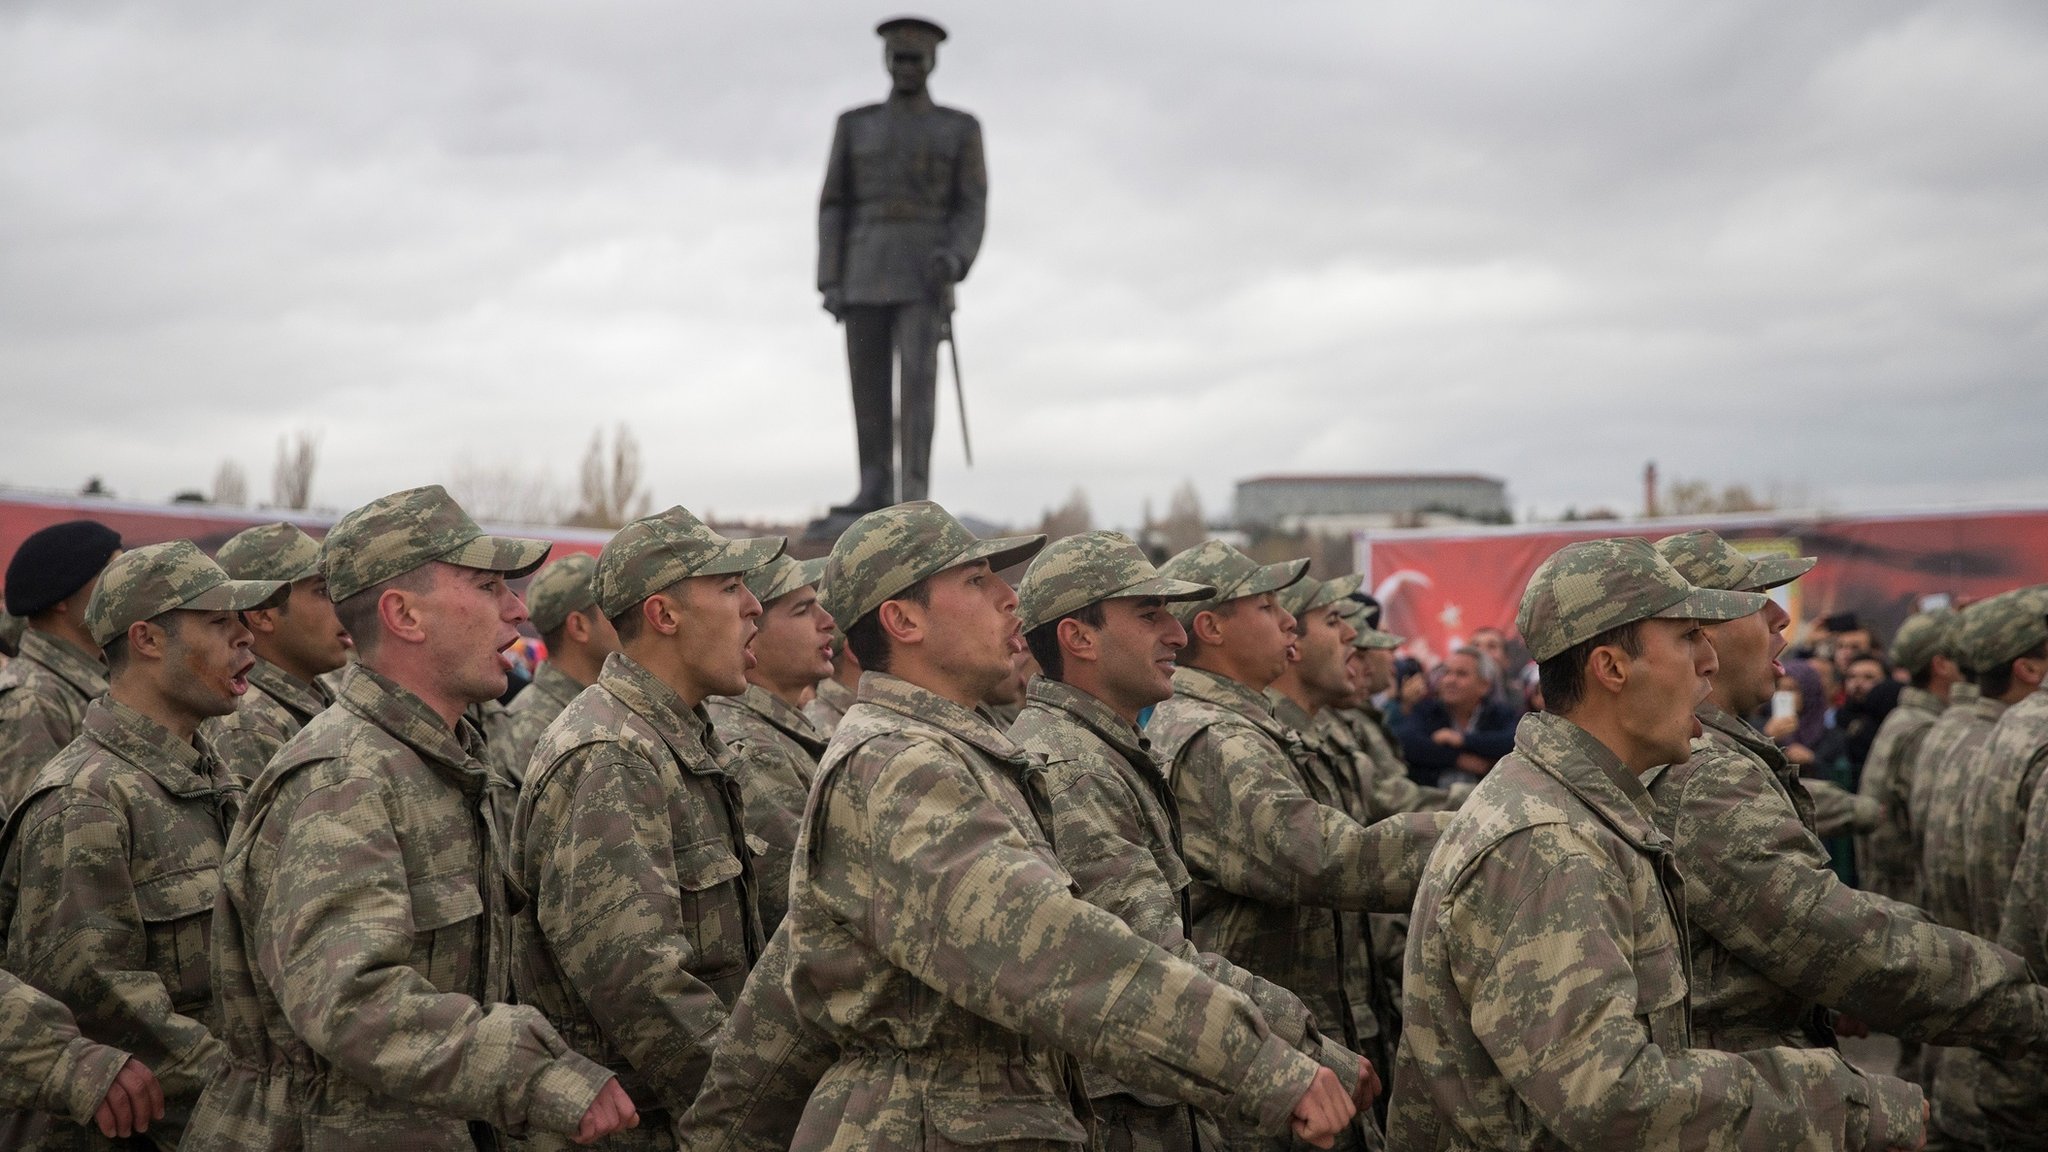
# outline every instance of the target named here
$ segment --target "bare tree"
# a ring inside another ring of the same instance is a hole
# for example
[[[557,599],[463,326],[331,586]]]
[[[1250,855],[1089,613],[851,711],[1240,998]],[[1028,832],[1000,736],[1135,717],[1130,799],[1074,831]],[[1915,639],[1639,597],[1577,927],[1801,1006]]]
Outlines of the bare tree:
[[[606,450],[602,429],[595,432],[582,464],[580,479],[580,504],[566,522],[582,527],[615,528],[647,513],[650,496],[643,491],[639,447],[631,432],[622,423],[615,431],[610,450]]]
[[[1670,483],[1657,505],[1662,515],[1675,516],[1762,511],[1772,510],[1775,505],[1770,501],[1758,498],[1749,486],[1742,484],[1730,484],[1717,491],[1710,482],[1702,480],[1677,480]]]
[[[1085,491],[1077,486],[1070,494],[1066,502],[1058,508],[1048,510],[1042,518],[1038,531],[1053,540],[1088,532],[1093,529],[1092,512]]]
[[[290,437],[281,437],[278,442],[276,461],[274,465],[271,502],[273,506],[293,510],[302,510],[309,507],[312,481],[317,466],[318,437],[301,430]]]
[[[1177,554],[1204,541],[1208,536],[1199,494],[1192,481],[1186,481],[1171,495],[1165,517],[1152,526],[1154,535],[1160,547],[1169,555]]]
[[[212,487],[211,502],[217,505],[239,507],[248,503],[248,486],[245,472],[239,464],[232,460],[223,460],[216,473]]]
[[[482,464],[465,455],[454,463],[445,486],[469,514],[482,521],[523,525],[545,525],[559,523],[571,505],[566,492],[549,471],[532,471],[504,463]]]

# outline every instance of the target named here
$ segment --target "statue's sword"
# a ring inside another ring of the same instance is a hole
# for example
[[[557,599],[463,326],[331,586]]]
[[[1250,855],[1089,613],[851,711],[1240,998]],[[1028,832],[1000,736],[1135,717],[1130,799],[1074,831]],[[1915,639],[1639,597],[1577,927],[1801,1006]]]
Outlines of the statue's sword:
[[[957,345],[950,311],[943,325],[941,337],[948,349],[957,404],[959,409],[965,459],[970,468],[973,463],[973,457]]]

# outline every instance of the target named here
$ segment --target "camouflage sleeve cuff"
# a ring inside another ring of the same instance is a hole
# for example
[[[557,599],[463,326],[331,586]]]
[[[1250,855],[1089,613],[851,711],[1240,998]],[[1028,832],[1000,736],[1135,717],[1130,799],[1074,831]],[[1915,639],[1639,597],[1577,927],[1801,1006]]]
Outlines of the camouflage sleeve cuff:
[[[1246,1072],[1235,1095],[1238,1111],[1249,1118],[1255,1118],[1261,1130],[1270,1135],[1289,1135],[1294,1106],[1310,1087],[1320,1067],[1318,1062],[1269,1034],[1257,1056]],[[1354,1065],[1353,1080],[1355,1085],[1356,1070]]]
[[[79,1124],[90,1124],[120,1070],[130,1058],[129,1053],[78,1037],[66,1044],[46,1083],[45,1105],[49,1110],[63,1113]]]
[[[615,1077],[610,1070],[573,1051],[556,1060],[543,1070],[534,1081],[532,1098],[528,1108],[528,1122],[531,1130],[572,1136],[578,1131],[586,1114],[606,1082]]]
[[[1329,1037],[1319,1037],[1318,1049],[1313,1055],[1321,1065],[1336,1074],[1348,1095],[1356,1098],[1360,1079],[1361,1055],[1351,1051]]]
[[[1927,1134],[1925,1098],[1919,1086],[1890,1076],[1864,1075],[1862,1079],[1868,1096],[1869,1126],[1866,1148],[1871,1152],[1923,1147]]]

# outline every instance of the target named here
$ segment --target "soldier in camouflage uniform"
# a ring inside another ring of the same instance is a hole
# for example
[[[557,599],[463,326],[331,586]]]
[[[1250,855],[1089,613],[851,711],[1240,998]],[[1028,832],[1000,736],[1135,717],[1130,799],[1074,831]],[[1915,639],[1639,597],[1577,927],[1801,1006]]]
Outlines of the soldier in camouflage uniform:
[[[278,749],[333,700],[317,678],[346,665],[350,643],[338,620],[319,569],[320,545],[295,526],[277,522],[245,529],[224,543],[215,556],[222,569],[235,579],[274,581],[291,585],[288,597],[274,607],[245,613],[244,620],[253,634],[256,665],[248,674],[249,688],[233,714],[208,723],[201,733],[232,776],[246,788]]]
[[[1041,673],[1009,738],[1044,761],[1052,844],[1083,899],[1115,914],[1137,933],[1250,997],[1277,1036],[1324,1063],[1347,1083],[1359,1108],[1370,1107],[1376,1085],[1374,1066],[1319,1032],[1298,997],[1210,953],[1199,953],[1191,941],[1190,877],[1182,861],[1178,811],[1161,767],[1135,723],[1138,712],[1171,696],[1174,653],[1185,644],[1185,631],[1165,607],[1169,601],[1207,598],[1214,589],[1160,576],[1133,541],[1115,532],[1092,532],[1061,539],[1040,553],[1020,583],[1018,617]],[[1095,1114],[1090,1147],[1099,1151],[1190,1152],[1197,1147],[1197,1116],[1189,1106],[1126,1086],[1113,1075],[1091,1066],[1082,1072]]]
[[[513,784],[522,784],[533,752],[543,732],[579,694],[598,679],[606,659],[619,648],[618,633],[596,605],[594,578],[598,558],[586,553],[574,553],[552,561],[536,572],[525,591],[530,624],[540,634],[548,652],[531,681],[509,704],[504,766]]]
[[[1354,1110],[1339,1078],[1272,1032],[1251,1000],[1135,934],[1116,916],[1079,900],[1048,839],[1042,765],[983,720],[973,709],[1012,669],[1009,647],[1016,634],[1015,596],[994,570],[1035,554],[1043,537],[978,541],[938,506],[918,501],[870,513],[850,527],[833,548],[824,580],[828,603],[865,668],[859,693],[821,763],[792,870],[787,988],[799,1016],[839,1049],[806,1106],[793,1147],[898,1150],[977,1144],[1048,1150],[1086,1142],[1076,1056],[1136,1088],[1324,1145],[1348,1123]]]
[[[1910,681],[1876,732],[1859,784],[1859,794],[1876,801],[1882,811],[1878,825],[1857,843],[1858,875],[1864,887],[1881,894],[1916,906],[1921,903],[1918,878],[1918,844],[1911,824],[1909,804],[1914,763],[1931,726],[1947,706],[1950,691],[1960,675],[1949,650],[1957,613],[1946,609],[1909,618],[1900,628],[1890,647],[1895,666],[1909,674]]]
[[[525,610],[506,580],[537,568],[550,547],[545,542],[487,536],[441,487],[393,493],[341,517],[325,539],[321,571],[359,653],[335,702],[282,747],[251,787],[223,860],[213,942],[216,989],[229,1058],[200,1101],[187,1136],[193,1147],[318,1152],[388,1147],[427,1152],[490,1146],[486,1123],[516,1135],[531,1131],[596,1138],[635,1124],[637,1117],[611,1072],[572,1051],[536,1008],[509,1005],[504,946],[510,932],[477,732],[462,719],[465,708],[504,692],[507,674],[498,653],[516,638]]]
[[[1741,718],[1763,707],[1775,689],[1788,614],[1768,598],[1756,612],[1705,627],[1719,664],[1710,696],[1697,710],[1703,730],[1688,759],[1643,776],[1683,883],[1691,931],[1691,985],[1695,1041],[1704,1047],[1736,1052],[1777,1046],[1832,1047],[1831,1007],[1908,1039],[1945,1043],[2048,1046],[2048,990],[2035,985],[2017,957],[1978,937],[1929,924],[1907,906],[1846,886],[1829,866],[1803,782],[1775,745]],[[1659,540],[1656,550],[1696,588],[1763,593],[1810,570],[1814,560],[1747,556],[1707,530]]]
[[[129,551],[107,566],[85,617],[94,643],[107,651],[111,670],[109,694],[88,706],[80,738],[44,766],[0,836],[0,922],[7,922],[7,969],[66,1003],[86,1037],[135,1053],[161,1080],[167,1112],[146,1143],[174,1149],[200,1092],[222,1061],[209,972],[209,934],[222,854],[241,788],[194,736],[203,720],[233,712],[251,666],[250,634],[236,613],[271,604],[286,588],[277,581],[234,581],[187,540]],[[114,1147],[89,1130],[54,1127],[35,1147]]]
[[[1987,746],[1985,770],[2012,783],[1999,791],[2015,799],[2025,793],[2025,817],[1999,915],[2001,943],[2015,951],[2037,972],[2048,971],[2048,791],[2038,786],[2041,771],[2048,758],[2048,694],[2038,690],[2008,709],[1995,726]],[[1989,1147],[2036,1148],[2043,1142],[2042,1118],[2048,1115],[2048,1059],[2035,1055],[2024,1057],[1978,1057],[1972,1103],[1982,1119]],[[1947,1103],[1948,1069],[1945,1065],[1936,1089],[1937,1119]],[[1990,819],[2005,816],[1992,804]]]
[[[2024,591],[2014,591],[1971,604],[1960,613],[1956,643],[1961,662],[1970,671],[1979,693],[1967,706],[1952,705],[1930,729],[1915,767],[1914,789],[1926,788],[1921,805],[1922,856],[1920,863],[1924,907],[1939,923],[1967,931],[1997,932],[1997,924],[1978,924],[1982,910],[1971,901],[1968,872],[1966,802],[1971,786],[1969,774],[1998,719],[2014,704],[2037,688],[2026,677],[2039,674],[2040,662],[2029,658]]]
[[[1984,646],[1993,664],[2007,668],[2009,705],[1964,768],[1963,836],[1965,874],[1973,930],[1994,938],[2000,930],[2004,901],[2024,834],[2028,812],[2043,763],[2048,761],[2048,693],[2041,690],[2048,671],[2048,589],[2023,589],[1997,597],[1998,614],[1982,622],[2000,638]]]
[[[742,578],[781,556],[781,538],[727,540],[680,506],[624,526],[602,551],[594,577],[598,607],[612,620],[623,649],[608,658],[599,679],[551,724],[536,747],[516,817],[514,873],[526,906],[517,919],[514,976],[521,1001],[541,1008],[576,1049],[617,1073],[630,1094],[646,1105],[642,1128],[625,1145],[653,1150],[673,1147],[669,1123],[694,1097],[727,1012],[764,944],[755,903],[755,877],[731,755],[713,732],[704,700],[743,692],[760,605]]]
[[[1403,1037],[1396,1067],[1388,1146],[1401,1150],[1599,1148],[1884,1149],[1917,1147],[1925,1130],[1920,1090],[1894,1078],[1862,1075],[1829,1049],[1764,1049],[1737,1054],[1692,1049],[1688,1019],[1687,904],[1670,842],[1657,828],[1641,774],[1685,757],[1717,658],[1697,624],[1741,618],[1762,608],[1760,594],[1696,589],[1640,538],[1569,544],[1538,567],[1522,597],[1517,627],[1539,665],[1548,709],[1521,719],[1515,750],[1482,779],[1441,839],[1415,901],[1406,969]]]
[[[79,1124],[96,1124],[107,1139],[126,1139],[161,1119],[165,1111],[161,1086],[147,1067],[126,1052],[83,1038],[69,1010],[10,973],[0,969],[0,1108],[19,1108],[65,1116]]]
[[[746,670],[747,688],[741,696],[713,697],[707,704],[715,731],[733,753],[732,768],[742,792],[746,831],[767,847],[754,861],[758,879],[758,902],[763,932],[772,935],[786,911],[789,865],[815,769],[827,741],[800,708],[806,691],[830,672],[833,622],[819,601],[816,585],[824,565],[823,558],[800,562],[785,556],[748,574],[747,585],[764,607],[751,649],[756,661]]]
[[[819,733],[829,741],[839,722],[854,702],[861,672],[857,659],[846,646],[844,634],[835,621],[833,637],[833,673],[816,684],[814,697],[804,706],[805,713]],[[821,597],[827,593],[821,588]]]
[[[1169,772],[1183,818],[1187,862],[1194,877],[1195,944],[1294,992],[1347,1047],[1361,1051],[1360,1023],[1372,1019],[1369,1004],[1351,1004],[1347,988],[1347,954],[1363,945],[1340,934],[1337,912],[1405,912],[1444,817],[1439,814],[1404,815],[1366,826],[1351,816],[1326,767],[1297,732],[1277,721],[1263,692],[1284,671],[1293,639],[1293,621],[1275,601],[1273,594],[1302,578],[1307,561],[1261,566],[1228,544],[1210,541],[1175,556],[1161,569],[1167,576],[1218,588],[1214,598],[1172,605],[1192,639],[1174,676],[1175,695],[1157,708],[1146,730]],[[1347,1140],[1366,1140],[1365,1132],[1355,1130]]]
[[[0,819],[20,803],[40,767],[77,736],[88,702],[106,692],[105,666],[83,618],[99,574],[120,551],[120,537],[95,521],[72,521],[44,528],[26,538],[10,560],[6,574],[6,600],[10,611],[28,621],[15,656],[0,668]]]
[[[1318,731],[1357,766],[1353,770],[1366,783],[1373,820],[1405,812],[1451,810],[1470,790],[1470,784],[1447,789],[1420,785],[1410,777],[1396,736],[1372,698],[1393,685],[1393,652],[1406,638],[1377,630],[1369,621],[1369,611],[1354,599],[1344,618],[1357,633],[1345,664],[1351,692],[1340,705],[1323,711],[1314,718]]]

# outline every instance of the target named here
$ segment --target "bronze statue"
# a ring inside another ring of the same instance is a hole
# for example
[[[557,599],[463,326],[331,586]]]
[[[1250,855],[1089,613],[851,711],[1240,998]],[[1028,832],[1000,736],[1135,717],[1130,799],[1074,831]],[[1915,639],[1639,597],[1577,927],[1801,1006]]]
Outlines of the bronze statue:
[[[838,118],[820,202],[818,284],[824,306],[845,328],[860,468],[860,491],[849,503],[833,507],[831,519],[849,519],[892,503],[926,498],[936,402],[938,344],[949,335],[954,284],[964,278],[978,251],[984,230],[987,183],[979,124],[971,114],[934,104],[926,89],[945,30],[927,19],[900,16],[877,26],[893,88],[887,101],[848,110]]]

